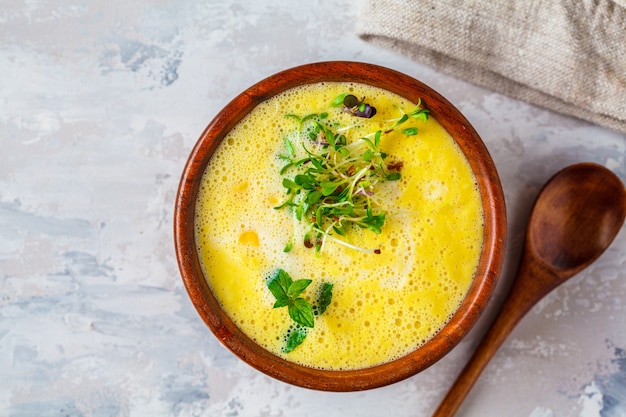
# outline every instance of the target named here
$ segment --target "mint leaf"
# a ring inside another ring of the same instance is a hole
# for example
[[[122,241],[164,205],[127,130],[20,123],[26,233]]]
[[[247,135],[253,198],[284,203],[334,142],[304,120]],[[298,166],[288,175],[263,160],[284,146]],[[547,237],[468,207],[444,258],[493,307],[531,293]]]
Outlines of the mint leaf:
[[[276,299],[276,301],[273,307],[277,308],[289,305],[291,303],[291,299],[288,294],[288,290],[291,285],[293,281],[289,275],[282,269],[278,269],[274,277],[270,279],[267,284],[268,287]]]
[[[292,299],[296,298],[311,284],[312,280],[308,279],[300,279],[293,282],[292,282],[287,291],[287,295]]]
[[[314,315],[323,313],[330,304],[332,296],[332,290],[333,284],[329,283],[322,284],[315,311],[307,300],[300,296],[313,281],[309,279],[299,279],[294,281],[287,272],[279,268],[267,282],[267,286],[276,299],[274,304],[274,308],[287,307],[289,316],[296,323],[291,326],[287,336],[287,344],[283,351],[286,353],[290,352],[302,343],[306,336],[309,328],[314,328]]]
[[[327,308],[330,304],[332,299],[332,293],[333,283],[324,283],[321,288],[320,295],[318,299],[318,314],[321,314],[325,312]]]
[[[303,298],[299,298],[295,300],[288,307],[288,311],[291,318],[297,323],[303,326],[312,328],[314,325],[314,315],[313,310],[310,304]]]
[[[306,327],[313,327],[314,323],[314,316],[312,308],[308,301],[303,298],[297,298],[311,283],[311,280],[303,279],[293,281],[289,274],[282,269],[278,269],[273,277],[266,283],[269,289],[276,299],[273,307],[276,308],[287,306],[291,318],[297,323]]]
[[[286,354],[292,351],[303,342],[307,335],[307,330],[299,326],[298,326],[291,330],[287,339],[286,345],[283,350]]]

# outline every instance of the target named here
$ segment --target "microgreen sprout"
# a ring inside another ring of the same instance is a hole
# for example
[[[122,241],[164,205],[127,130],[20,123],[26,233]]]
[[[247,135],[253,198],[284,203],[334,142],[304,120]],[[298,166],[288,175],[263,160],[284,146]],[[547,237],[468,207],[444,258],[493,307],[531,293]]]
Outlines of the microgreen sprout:
[[[385,135],[398,131],[408,136],[415,136],[419,130],[415,127],[401,128],[409,118],[428,120],[428,110],[422,107],[420,100],[412,112],[390,121],[388,128],[374,132],[349,143],[343,133],[345,129],[330,120],[327,113],[311,114],[302,117],[292,114],[286,115],[298,123],[297,138],[305,137],[308,141],[299,141],[301,149],[287,136],[284,140],[286,153],[279,156],[285,163],[278,173],[282,176],[291,173],[296,175],[283,177],[282,184],[286,191],[286,199],[274,209],[291,208],[297,220],[305,223],[304,246],[321,253],[327,240],[367,253],[380,254],[380,248],[367,249],[351,244],[345,238],[350,227],[357,227],[381,234],[387,214],[385,200],[379,193],[379,185],[385,182],[400,180],[403,163],[391,157],[380,149],[381,138]],[[343,105],[345,110],[358,117],[357,112],[370,111],[372,117],[376,112],[375,108],[350,94],[342,94],[334,99],[331,105],[337,107]],[[284,251],[292,250],[290,241]]]

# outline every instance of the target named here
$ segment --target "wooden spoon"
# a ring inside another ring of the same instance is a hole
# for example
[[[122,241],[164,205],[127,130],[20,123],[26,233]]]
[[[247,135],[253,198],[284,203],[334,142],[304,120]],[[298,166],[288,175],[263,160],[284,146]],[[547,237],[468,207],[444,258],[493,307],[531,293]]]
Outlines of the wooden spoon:
[[[626,192],[619,178],[605,167],[591,163],[580,163],[563,169],[550,179],[537,198],[527,227],[525,243],[518,273],[511,290],[503,305],[500,313],[483,339],[472,357],[442,401],[433,417],[453,416],[490,359],[523,316],[543,297],[559,285],[595,261],[611,243],[623,224],[626,212]]]

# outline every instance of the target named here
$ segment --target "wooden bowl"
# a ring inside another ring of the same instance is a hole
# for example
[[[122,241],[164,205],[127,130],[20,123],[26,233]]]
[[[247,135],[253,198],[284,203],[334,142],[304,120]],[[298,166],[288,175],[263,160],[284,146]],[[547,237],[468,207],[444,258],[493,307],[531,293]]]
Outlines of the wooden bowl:
[[[330,391],[354,391],[374,388],[397,382],[424,370],[452,350],[474,325],[486,306],[495,287],[503,263],[506,235],[506,219],[505,202],[496,168],[482,140],[464,116],[448,101],[425,84],[399,72],[371,64],[337,61],[309,64],[282,71],[259,82],[240,94],[220,111],[202,134],[192,151],[183,172],[177,195],[174,217],[174,235],[177,258],[182,277],[190,298],[202,319],[220,341],[237,356],[259,371],[283,381],[307,388]],[[232,127],[259,103],[279,93],[299,85],[325,81],[340,81],[364,83],[388,90],[414,102],[420,97],[432,116],[449,132],[465,154],[477,179],[484,209],[484,242],[478,268],[466,298],[452,318],[432,339],[414,351],[393,361],[364,369],[340,371],[314,369],[290,362],[269,352],[255,343],[242,332],[223,311],[209,288],[200,266],[194,235],[194,219],[196,200],[202,175],[215,150]]]

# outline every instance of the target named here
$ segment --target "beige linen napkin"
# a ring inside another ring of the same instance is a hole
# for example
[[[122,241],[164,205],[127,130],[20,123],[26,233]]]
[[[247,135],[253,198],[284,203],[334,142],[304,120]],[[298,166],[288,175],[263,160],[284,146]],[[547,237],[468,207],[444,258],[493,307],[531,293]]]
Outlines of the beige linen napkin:
[[[534,104],[596,123],[626,133],[626,0],[366,0],[356,29],[363,39],[397,50],[419,61],[468,81]]]

